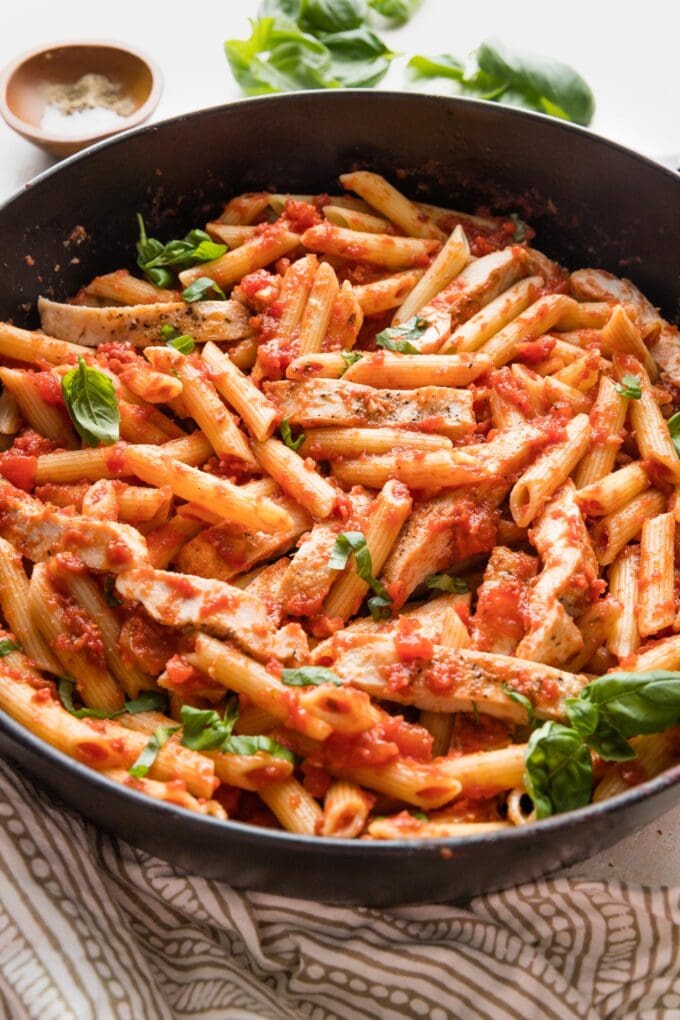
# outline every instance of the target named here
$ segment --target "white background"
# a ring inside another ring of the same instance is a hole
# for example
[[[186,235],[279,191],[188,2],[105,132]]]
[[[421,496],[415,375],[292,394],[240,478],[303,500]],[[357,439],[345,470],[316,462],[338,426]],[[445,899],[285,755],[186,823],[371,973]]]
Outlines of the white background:
[[[650,0],[635,6],[609,0],[573,0],[568,4],[488,0],[466,3],[461,0],[426,0],[409,26],[384,34],[392,49],[405,55],[395,61],[383,85],[400,88],[407,54],[448,52],[463,57],[489,35],[496,35],[510,46],[529,48],[572,64],[583,74],[595,93],[598,110],[591,128],[650,156],[662,157],[680,152],[680,60],[678,53],[680,6],[673,0]],[[160,4],[142,0],[117,0],[113,5],[81,0],[23,0],[4,13],[0,45],[0,67],[25,50],[59,41],[106,39],[129,43],[144,50],[160,65],[166,83],[154,120],[239,98],[239,92],[223,56],[222,40],[248,35],[247,19],[255,15],[259,0],[206,0],[192,4]],[[673,834],[680,832],[680,806],[637,835],[572,870],[573,874],[663,884],[680,884],[680,845]],[[52,158],[33,147],[0,122],[0,202],[53,162]]]

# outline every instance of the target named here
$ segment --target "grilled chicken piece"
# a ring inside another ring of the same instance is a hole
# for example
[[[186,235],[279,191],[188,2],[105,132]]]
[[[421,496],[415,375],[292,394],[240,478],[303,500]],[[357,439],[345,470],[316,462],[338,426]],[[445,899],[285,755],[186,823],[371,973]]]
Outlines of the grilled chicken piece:
[[[161,324],[171,325],[181,333],[190,335],[198,342],[234,341],[250,336],[249,313],[243,305],[236,301],[201,301],[190,304],[182,302],[168,302],[117,307],[98,307],[57,303],[43,297],[37,300],[42,329],[51,336],[93,347],[112,341],[126,341],[138,347],[159,343],[159,331]]]
[[[35,562],[41,561],[61,551],[71,552],[79,557],[85,565],[94,570],[118,573],[129,568],[133,564],[142,564],[148,561],[148,551],[145,540],[135,528],[127,525],[66,512],[45,504],[0,479],[0,535],[8,540],[25,556]]]
[[[306,427],[332,426],[361,427],[401,426],[428,432],[435,432],[454,438],[471,433],[475,426],[472,393],[466,390],[430,386],[407,390],[376,389],[372,387],[331,379],[315,379],[302,382],[280,381],[265,384],[265,391],[291,425]]]
[[[468,264],[455,279],[420,310],[419,315],[429,321],[435,319],[443,312],[451,313],[452,327],[460,324],[496,297],[519,279],[530,274],[526,251],[522,246],[512,246],[479,258]]]
[[[664,322],[656,309],[631,281],[624,278],[619,278],[603,270],[597,269],[582,269],[570,274],[570,293],[580,300],[606,302],[611,305],[620,304],[631,306],[635,313],[640,330],[645,338],[657,335]]]
[[[125,599],[141,602],[149,615],[164,625],[178,628],[191,626],[220,638],[232,638],[249,653],[262,661],[274,656],[285,660],[291,658],[300,659],[306,651],[306,639],[300,627],[296,624],[277,632],[269,616],[264,602],[256,595],[220,581],[154,569],[150,567],[142,567],[117,575],[116,590]]]
[[[493,550],[484,573],[483,582],[477,592],[477,603],[475,613],[470,622],[474,648],[511,656],[525,633],[524,619],[529,581],[536,576],[538,565],[537,558],[502,546],[496,546]]]
[[[430,654],[426,654],[428,642],[424,642],[420,658],[401,658],[400,653],[400,634],[348,634],[341,632],[332,639],[335,656],[330,663],[332,670],[344,681],[360,688],[374,697],[417,707],[423,710],[448,713],[476,711],[520,724],[528,722],[526,708],[511,698],[506,689],[515,690],[528,698],[538,718],[564,719],[563,699],[577,696],[587,681],[587,677],[507,656],[467,649],[454,650],[432,644]]]

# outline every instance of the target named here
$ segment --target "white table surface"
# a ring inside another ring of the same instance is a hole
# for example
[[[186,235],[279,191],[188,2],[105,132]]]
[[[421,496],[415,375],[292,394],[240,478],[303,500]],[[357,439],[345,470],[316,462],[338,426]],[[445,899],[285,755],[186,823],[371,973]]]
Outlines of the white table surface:
[[[462,57],[492,33],[511,46],[528,48],[570,63],[582,73],[596,94],[597,110],[592,129],[653,157],[680,153],[680,119],[677,105],[680,92],[680,63],[677,52],[680,5],[663,0],[649,0],[634,15],[612,0],[573,0],[566,6],[549,8],[535,0],[510,5],[506,0],[491,0],[470,6],[449,0],[425,0],[417,16],[405,28],[385,34],[392,48],[405,56],[395,61],[383,85],[400,88],[407,54],[449,52]],[[183,5],[161,10],[157,4],[118,0],[114,6],[82,0],[24,0],[4,22],[0,40],[0,68],[25,50],[57,41],[95,39],[120,41],[142,48],[157,62],[164,74],[165,88],[154,120],[236,99],[240,94],[223,56],[222,40],[248,34],[247,18],[255,16],[259,0],[205,0],[194,8]],[[680,885],[680,805],[642,831],[565,873],[593,878]],[[0,202],[55,161],[0,123]]]

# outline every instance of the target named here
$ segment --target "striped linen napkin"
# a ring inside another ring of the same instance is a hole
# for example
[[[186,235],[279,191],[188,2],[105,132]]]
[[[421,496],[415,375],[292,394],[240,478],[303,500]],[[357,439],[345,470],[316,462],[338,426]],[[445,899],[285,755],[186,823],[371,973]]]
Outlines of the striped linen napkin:
[[[59,804],[12,767],[0,761],[0,1016],[14,1020],[297,1020],[423,1020],[534,1020],[602,1019],[670,1020],[680,1018],[680,890],[649,889],[610,882],[555,878],[474,899],[468,907],[422,906],[386,910],[327,906],[260,893],[239,893],[226,885],[182,873],[170,865],[107,836]]]

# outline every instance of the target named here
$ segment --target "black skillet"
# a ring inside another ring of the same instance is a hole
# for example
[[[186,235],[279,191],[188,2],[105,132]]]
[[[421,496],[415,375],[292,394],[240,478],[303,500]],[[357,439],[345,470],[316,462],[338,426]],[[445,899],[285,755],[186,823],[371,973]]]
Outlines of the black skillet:
[[[356,167],[375,169],[397,183],[407,194],[468,211],[483,203],[495,210],[517,210],[538,230],[537,247],[569,267],[598,266],[631,277],[670,319],[680,316],[680,177],[613,143],[558,121],[488,103],[407,94],[357,91],[286,95],[231,104],[145,127],[95,147],[39,177],[0,210],[0,318],[35,326],[34,300],[40,293],[63,299],[96,274],[133,263],[136,230],[133,213],[140,210],[161,237],[177,236],[202,223],[232,194],[268,188],[303,193],[337,190],[337,175]],[[387,904],[458,899],[536,877],[595,853],[654,819],[680,799],[680,766],[612,800],[530,826],[462,840],[375,843],[303,837],[192,815],[125,789],[58,753],[0,712],[0,751],[24,766],[65,801],[101,827],[188,870],[235,885],[339,903]]]

